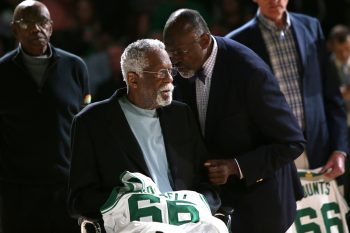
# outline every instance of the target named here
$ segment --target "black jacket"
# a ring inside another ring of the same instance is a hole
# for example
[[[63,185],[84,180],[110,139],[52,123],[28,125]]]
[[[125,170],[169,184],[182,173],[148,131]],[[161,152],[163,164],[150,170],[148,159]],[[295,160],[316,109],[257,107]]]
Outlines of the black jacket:
[[[151,176],[143,156],[142,151],[127,121],[118,101],[118,98],[126,93],[126,89],[120,89],[109,99],[89,105],[74,118],[72,133],[72,162],[69,185],[69,207],[73,215],[79,216],[100,217],[100,208],[108,198],[113,188],[117,186],[123,186],[119,178],[124,171],[139,172],[151,178]],[[206,152],[196,123],[188,106],[182,103],[173,101],[171,105],[157,109],[163,136],[169,168],[173,182],[173,190],[195,190],[205,195],[214,213],[221,204],[214,188],[206,183],[205,170],[203,164],[206,159]]]

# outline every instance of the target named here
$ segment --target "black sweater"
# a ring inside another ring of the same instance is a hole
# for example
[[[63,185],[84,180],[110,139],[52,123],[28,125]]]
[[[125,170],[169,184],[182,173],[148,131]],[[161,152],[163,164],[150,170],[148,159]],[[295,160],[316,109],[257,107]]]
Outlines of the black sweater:
[[[44,84],[40,89],[23,63],[22,55],[19,48],[8,53],[0,59],[0,181],[33,184],[50,184],[64,182],[68,179],[70,160],[70,131],[72,119],[82,108],[84,104],[84,98],[89,94],[87,69],[85,63],[77,56],[51,46],[53,52],[50,63],[44,74]]]

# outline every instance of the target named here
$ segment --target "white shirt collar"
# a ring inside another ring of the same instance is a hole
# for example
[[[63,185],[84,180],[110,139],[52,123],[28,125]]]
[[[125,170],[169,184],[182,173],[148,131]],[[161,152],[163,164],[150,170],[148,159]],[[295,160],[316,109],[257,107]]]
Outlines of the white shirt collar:
[[[207,78],[211,78],[216,59],[218,48],[217,43],[214,37],[212,35],[211,37],[213,42],[213,46],[212,51],[210,55],[204,63],[202,69],[203,67],[203,71],[206,77]]]

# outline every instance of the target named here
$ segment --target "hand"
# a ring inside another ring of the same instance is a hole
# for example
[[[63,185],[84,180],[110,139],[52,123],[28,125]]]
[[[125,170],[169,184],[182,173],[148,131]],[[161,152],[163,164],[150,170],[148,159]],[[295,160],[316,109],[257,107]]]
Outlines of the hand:
[[[239,175],[238,165],[236,163],[233,159],[223,159],[219,160],[209,160],[204,163],[204,165],[208,170],[209,181],[213,184],[218,185],[225,184],[230,175]]]
[[[330,178],[333,179],[345,173],[345,157],[343,153],[341,152],[336,151],[331,154],[331,155],[325,166],[321,169],[320,173],[327,172],[325,175],[325,176]],[[328,173],[327,171],[330,169],[330,170]]]

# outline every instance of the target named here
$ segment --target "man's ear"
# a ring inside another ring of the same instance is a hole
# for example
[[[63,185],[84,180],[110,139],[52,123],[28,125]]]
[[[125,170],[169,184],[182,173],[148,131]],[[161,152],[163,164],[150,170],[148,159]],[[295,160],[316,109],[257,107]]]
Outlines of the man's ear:
[[[203,33],[200,37],[200,42],[199,40],[200,45],[202,48],[203,49],[207,49],[209,47],[211,39],[211,37],[209,33]]]
[[[127,81],[129,88],[131,88],[136,89],[138,86],[138,74],[134,72],[128,72],[127,75]]]

